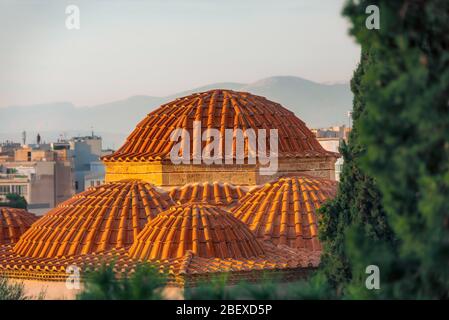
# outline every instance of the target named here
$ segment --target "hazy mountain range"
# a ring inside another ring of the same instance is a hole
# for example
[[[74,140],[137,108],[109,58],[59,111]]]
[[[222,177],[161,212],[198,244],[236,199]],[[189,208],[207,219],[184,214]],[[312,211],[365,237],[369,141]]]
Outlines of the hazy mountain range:
[[[67,137],[89,134],[92,126],[96,134],[102,135],[104,140],[104,147],[118,148],[139,121],[147,114],[161,104],[194,92],[199,92],[219,88],[250,92],[280,103],[292,111],[311,128],[328,126],[347,123],[347,112],[352,106],[352,94],[348,83],[338,84],[321,84],[297,77],[287,76],[279,76],[263,79],[250,84],[238,83],[216,83],[164,97],[146,96],[133,96],[123,100],[94,106],[78,107],[69,102],[64,102],[25,106],[13,106],[0,108],[0,142],[7,139],[19,141],[23,130],[27,130],[28,142],[32,143],[38,131],[45,141],[53,141],[63,134]]]

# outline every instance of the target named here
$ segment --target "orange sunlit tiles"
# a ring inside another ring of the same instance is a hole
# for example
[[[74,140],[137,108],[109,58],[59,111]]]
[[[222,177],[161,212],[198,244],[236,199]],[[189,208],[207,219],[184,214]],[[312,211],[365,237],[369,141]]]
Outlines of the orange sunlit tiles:
[[[30,228],[20,239],[14,248],[14,252],[29,257],[38,257],[42,258],[71,256],[105,251],[109,249],[127,247],[132,244],[137,235],[150,220],[155,218],[157,214],[165,210],[174,204],[168,194],[158,190],[150,184],[138,181],[127,181],[110,183],[90,189],[71,198],[49,212]]]
[[[0,245],[0,272],[19,278],[64,280],[66,266],[79,265],[83,271],[100,267],[102,263],[116,262],[114,270],[118,273],[127,272],[143,261],[158,265],[164,272],[177,277],[198,278],[227,271],[234,277],[250,277],[255,272],[268,270],[299,273],[319,265],[320,253],[317,223],[317,210],[323,202],[335,195],[336,182],[300,175],[283,177],[247,192],[246,188],[228,183],[233,179],[230,173],[223,182],[204,182],[203,176],[193,183],[174,187],[168,193],[140,180],[119,181],[92,188],[66,201],[48,213],[21,236],[17,243]],[[117,152],[102,159],[106,162],[117,162],[119,171],[141,179],[152,168],[141,163],[131,164],[127,162],[142,162],[167,159],[175,142],[169,140],[174,128],[184,128],[194,138],[193,121],[201,121],[201,133],[208,128],[218,129],[222,135],[225,129],[279,129],[279,157],[291,158],[288,163],[308,157],[328,157],[337,155],[323,149],[312,133],[299,118],[279,104],[252,94],[227,90],[213,90],[181,98],[161,106],[142,120]],[[233,158],[236,157],[237,142],[234,135],[232,141]],[[7,230],[17,240],[19,232]],[[244,154],[248,155],[248,141],[245,141]],[[0,219],[2,230],[7,225]],[[225,141],[220,139],[223,151]],[[201,150],[208,142],[203,140]],[[185,174],[179,169],[180,176]]]
[[[142,260],[164,259],[182,257],[190,250],[197,256],[208,258],[248,258],[260,256],[264,253],[262,246],[247,227],[228,212],[214,206],[199,204],[189,204],[176,206],[159,215],[144,228],[129,251],[131,257]]]
[[[247,225],[254,232],[258,239],[271,241],[275,244],[287,245],[294,248],[304,248],[315,250],[321,249],[318,239],[317,210],[323,202],[334,197],[336,192],[336,182],[318,178],[297,175],[293,176],[283,177],[251,191],[241,200],[241,204],[232,209],[233,214]]]
[[[195,277],[206,277],[221,273],[229,273],[230,280],[256,279],[267,275],[266,271],[275,270],[279,275],[283,272],[290,273],[290,272],[301,273],[308,270],[312,270],[318,266],[320,259],[320,252],[301,249],[292,249],[286,246],[275,246],[266,242],[262,244],[265,253],[256,257],[244,258],[210,258],[198,256],[191,250],[187,250],[182,257],[147,260],[168,276],[170,281],[180,284],[187,282],[195,282]],[[43,258],[23,257],[13,252],[11,245],[2,245],[0,249],[0,273],[15,278],[54,281],[65,281],[67,277],[67,266],[76,266],[80,268],[81,277],[85,276],[87,272],[96,270],[106,264],[114,263],[114,271],[117,275],[132,273],[140,262],[128,256],[125,249],[112,249],[108,251],[70,257],[52,258]]]
[[[99,253],[93,253],[85,255],[79,255],[71,257],[25,257],[13,252],[13,245],[2,245],[0,248],[0,274],[16,278],[42,280],[60,281],[61,280],[65,281],[67,278],[66,270],[68,266],[76,266],[80,267],[82,272],[92,271],[99,268],[105,263],[114,263],[114,270],[118,273],[123,273],[127,271],[127,268],[132,269],[136,264],[126,256],[126,250],[122,248],[118,249],[112,249],[108,251]]]
[[[177,99],[160,107],[147,115],[137,126],[127,139],[124,145],[113,154],[102,158],[104,162],[115,161],[125,162],[132,161],[144,161],[168,158],[175,142],[170,140],[170,136],[174,129],[179,128],[187,129],[192,139],[194,135],[194,121],[201,121],[201,133],[208,128],[214,128],[219,130],[224,138],[225,129],[255,129],[267,129],[267,139],[269,139],[269,129],[277,129],[279,136],[279,157],[316,157],[334,154],[323,149],[311,131],[306,127],[305,123],[284,107],[263,97],[244,92],[218,89],[200,93],[197,93]],[[236,137],[233,136],[233,158],[236,158]],[[245,157],[248,156],[248,142],[245,140]],[[224,150],[225,139],[221,139],[222,150]],[[209,142],[203,141],[202,149]],[[267,153],[269,150],[267,142]]]
[[[17,242],[22,234],[36,221],[39,220],[37,216],[23,209],[19,209],[6,207],[0,207],[0,245],[12,243]]]
[[[215,182],[204,182],[200,183],[192,183],[179,187],[172,188],[169,193],[173,200],[181,204],[198,202],[220,206],[228,206],[236,204],[247,192],[244,187],[236,186],[229,183]]]
[[[316,235],[316,210],[322,202],[335,194],[335,182],[306,176],[291,176],[282,178],[254,189],[242,198],[242,203],[235,212],[245,211],[249,217],[240,220],[218,206],[196,202],[176,205],[166,194],[148,184],[137,181],[128,181],[107,184],[74,197],[46,215],[41,221],[46,221],[41,226],[38,221],[30,230],[35,229],[35,233],[23,234],[21,247],[9,245],[0,245],[0,272],[15,278],[61,281],[65,279],[67,266],[72,265],[80,266],[82,272],[98,269],[102,264],[114,262],[116,274],[131,272],[140,261],[145,261],[156,265],[176,282],[193,282],[217,273],[229,273],[232,280],[259,279],[266,271],[273,270],[290,278],[292,272],[298,276],[318,266],[320,258],[319,244]],[[131,246],[123,244],[117,245],[116,239],[121,225],[132,225],[133,221],[144,221],[135,218],[144,211],[148,221]],[[105,234],[109,234],[109,244],[100,248],[101,240],[105,238]],[[50,254],[56,251],[44,251],[57,246],[59,252],[65,252],[61,256]],[[113,212],[120,212],[129,218],[125,221]],[[75,211],[65,211],[55,214],[60,208],[70,208]],[[105,222],[97,225],[97,219]],[[63,246],[68,242],[72,246]],[[119,205],[119,210],[113,209]]]

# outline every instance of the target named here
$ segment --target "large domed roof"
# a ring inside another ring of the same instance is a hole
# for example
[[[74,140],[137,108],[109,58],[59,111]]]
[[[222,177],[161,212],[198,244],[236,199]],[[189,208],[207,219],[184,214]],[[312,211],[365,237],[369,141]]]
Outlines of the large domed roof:
[[[6,207],[0,207],[0,245],[12,243],[17,242],[22,234],[36,221],[39,220],[37,216],[23,209],[12,208]]]
[[[277,129],[279,136],[279,156],[297,157],[320,156],[331,154],[323,149],[313,134],[306,126],[304,122],[278,103],[269,100],[263,97],[244,92],[237,92],[229,90],[213,90],[205,92],[198,93],[177,99],[171,102],[164,104],[146,116],[129,136],[124,145],[113,154],[103,157],[103,161],[139,161],[156,160],[168,158],[174,142],[170,141],[170,134],[177,128],[183,128],[189,131],[191,138],[193,134],[193,121],[201,121],[202,131],[208,128],[216,128],[224,135],[224,129],[266,129],[269,138],[269,129]],[[235,145],[236,141],[234,136],[234,150],[233,155],[235,158]],[[247,157],[247,146],[245,152]],[[206,140],[202,147],[206,145]]]
[[[287,176],[279,179],[252,190],[241,200],[241,204],[232,210],[233,214],[247,225],[260,240],[269,240],[276,244],[286,245],[295,248],[302,248],[314,250],[321,249],[318,239],[317,210],[324,201],[335,197],[337,183],[334,181],[306,176]]]
[[[20,239],[14,247],[14,252],[28,257],[58,257],[99,252],[115,248],[124,248],[129,247],[148,221],[152,219],[158,214],[174,204],[168,194],[160,191],[150,184],[138,181],[121,181],[107,184],[87,190],[62,203],[56,208],[50,211],[31,227]]]
[[[187,184],[181,187],[175,187],[171,189],[169,194],[173,200],[182,204],[187,203],[196,203],[200,202],[205,204],[209,204],[221,206],[229,206],[238,202],[247,192],[244,187],[236,186],[226,182],[203,182],[201,183],[193,183]]]
[[[142,260],[160,260],[185,256],[188,252],[192,252],[197,256],[207,258],[247,258],[259,256],[264,253],[263,247],[245,225],[231,214],[217,207],[201,204],[189,204],[176,206],[159,215],[145,227],[129,250],[130,257]]]

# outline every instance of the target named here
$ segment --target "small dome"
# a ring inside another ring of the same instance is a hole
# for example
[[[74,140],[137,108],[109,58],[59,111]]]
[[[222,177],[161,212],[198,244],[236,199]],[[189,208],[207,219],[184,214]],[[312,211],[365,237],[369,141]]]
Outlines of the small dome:
[[[304,122],[297,117],[290,111],[279,104],[263,97],[244,92],[238,92],[229,90],[217,89],[182,97],[161,106],[147,115],[129,136],[123,146],[111,155],[107,155],[102,158],[105,162],[114,161],[148,161],[169,158],[170,152],[175,142],[170,141],[170,135],[175,129],[180,128],[186,129],[193,138],[193,121],[201,121],[201,132],[209,128],[217,128],[223,135],[226,129],[240,129],[244,131],[248,129],[267,129],[267,140],[271,129],[277,129],[279,137],[279,156],[298,157],[314,157],[336,155],[323,149],[313,134],[306,126]],[[235,158],[236,137],[233,137],[233,157]],[[245,158],[248,154],[248,146],[246,142]],[[203,149],[208,142],[204,141],[202,147]]]
[[[159,215],[144,228],[129,251],[130,257],[142,260],[159,260],[182,257],[191,251],[197,256],[207,258],[247,258],[259,256],[264,253],[262,246],[247,227],[240,221],[226,211],[214,206],[199,204],[188,204],[174,207]]]
[[[315,250],[321,249],[318,239],[317,216],[317,210],[323,202],[334,197],[336,193],[336,182],[329,180],[305,176],[290,176],[281,178],[251,191],[241,200],[241,204],[232,209],[233,214],[247,225],[254,233],[258,239],[269,240],[276,244],[287,245],[294,248],[303,248]]]
[[[37,216],[23,209],[12,208],[6,207],[0,207],[0,245],[8,244],[17,242],[22,234],[26,232],[33,223],[38,220]]]
[[[152,219],[158,214],[174,204],[168,194],[161,192],[150,184],[138,181],[121,181],[107,184],[89,189],[60,204],[57,208],[50,211],[28,230],[20,239],[14,248],[15,253],[30,257],[58,257],[99,252],[115,248],[124,248],[129,247],[148,221]]]
[[[170,195],[173,200],[181,204],[199,202],[207,204],[223,206],[229,206],[235,203],[246,194],[245,188],[233,185],[229,183],[213,182],[206,182],[202,183],[192,183],[179,187],[175,187],[170,190]]]

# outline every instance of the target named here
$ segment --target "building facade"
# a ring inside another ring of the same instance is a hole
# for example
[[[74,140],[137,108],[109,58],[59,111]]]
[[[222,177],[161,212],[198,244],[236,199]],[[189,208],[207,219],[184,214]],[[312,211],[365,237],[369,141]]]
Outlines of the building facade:
[[[341,145],[344,140],[343,138],[335,137],[330,137],[326,138],[317,138],[318,141],[322,146],[325,149],[332,152],[339,152],[339,149]],[[342,171],[343,165],[343,157],[339,157],[335,163],[335,179],[336,181],[340,181],[340,176]]]
[[[37,214],[42,214],[54,207],[59,203],[68,199],[74,194],[73,175],[73,161],[71,151],[67,148],[57,148],[53,149],[53,145],[31,146],[27,145],[14,150],[14,157],[0,162],[0,199],[5,199],[8,194],[17,194],[22,196],[27,200],[29,210]]]
[[[76,192],[80,192],[86,190],[85,180],[85,176],[92,174],[91,167],[91,163],[95,163],[99,161],[99,160],[102,155],[102,138],[93,134],[91,136],[77,137],[72,138],[69,142],[71,150],[73,151],[74,157],[74,178],[75,188]]]

